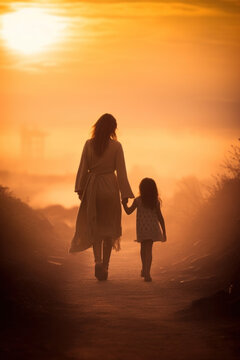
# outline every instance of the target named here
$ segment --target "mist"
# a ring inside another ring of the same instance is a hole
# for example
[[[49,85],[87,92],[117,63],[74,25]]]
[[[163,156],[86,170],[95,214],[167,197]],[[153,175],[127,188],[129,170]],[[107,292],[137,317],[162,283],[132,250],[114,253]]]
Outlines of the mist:
[[[240,8],[239,1],[124,1],[11,1],[0,2],[0,232],[1,246],[0,259],[2,294],[1,299],[0,349],[6,359],[104,359],[147,360],[152,359],[183,360],[235,360],[239,359],[240,269],[239,263],[240,243],[240,209],[239,82],[239,28]],[[139,245],[136,241],[136,213],[128,215],[122,210],[121,251],[113,251],[104,281],[97,281],[96,266],[92,248],[71,255],[69,251],[75,231],[80,203],[78,195],[73,189],[84,144],[92,135],[92,127],[103,113],[111,113],[117,120],[117,139],[123,146],[128,179],[135,197],[139,196],[139,182],[146,177],[153,178],[157,184],[161,209],[166,224],[167,242],[154,242],[150,282],[144,278]]]

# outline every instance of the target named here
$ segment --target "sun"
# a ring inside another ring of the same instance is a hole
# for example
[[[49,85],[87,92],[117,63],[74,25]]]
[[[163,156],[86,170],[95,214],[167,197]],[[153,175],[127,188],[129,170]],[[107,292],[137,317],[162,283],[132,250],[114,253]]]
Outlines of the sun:
[[[2,16],[2,36],[8,47],[21,53],[26,54],[35,54],[46,50],[52,44],[57,42],[61,38],[65,25],[60,17],[50,14],[46,10],[39,8],[25,8],[15,12],[6,14]]]

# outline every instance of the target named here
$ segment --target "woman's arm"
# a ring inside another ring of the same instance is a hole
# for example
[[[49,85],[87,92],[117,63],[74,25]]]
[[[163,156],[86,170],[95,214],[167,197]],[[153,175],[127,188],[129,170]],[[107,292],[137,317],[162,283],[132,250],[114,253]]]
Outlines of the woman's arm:
[[[160,223],[163,233],[164,241],[166,241],[166,232],[165,223],[160,207],[160,202],[158,202],[157,209],[157,213],[158,219]]]
[[[79,168],[77,174],[75,185],[75,192],[77,192],[79,196],[80,200],[81,199],[84,189],[86,182],[88,171],[87,152],[87,142],[86,142],[83,148]]]
[[[128,199],[126,198],[125,197],[122,201],[122,204],[126,213],[129,215],[135,210],[137,206],[137,202],[135,198],[131,206],[129,208],[127,204]]]
[[[125,162],[124,155],[123,151],[122,146],[119,142],[116,156],[116,165],[117,177],[120,191],[122,199],[125,198],[134,198],[134,196],[129,183],[127,176],[127,174]]]

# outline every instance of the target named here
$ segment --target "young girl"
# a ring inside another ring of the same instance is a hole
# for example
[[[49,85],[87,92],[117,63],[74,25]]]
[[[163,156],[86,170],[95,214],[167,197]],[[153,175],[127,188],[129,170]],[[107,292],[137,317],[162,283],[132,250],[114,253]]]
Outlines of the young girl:
[[[129,208],[127,204],[127,199],[123,199],[122,203],[125,211],[129,216],[137,207],[137,216],[136,220],[137,230],[137,242],[140,242],[141,246],[141,252],[140,250],[142,265],[141,275],[145,281],[152,281],[150,274],[151,265],[152,261],[152,248],[153,242],[158,241],[166,242],[166,235],[165,224],[160,208],[160,202],[158,198],[158,192],[156,184],[154,180],[150,178],[144,178],[141,182],[139,186],[140,192],[140,196],[134,199],[132,204]],[[161,224],[162,232],[160,226]]]

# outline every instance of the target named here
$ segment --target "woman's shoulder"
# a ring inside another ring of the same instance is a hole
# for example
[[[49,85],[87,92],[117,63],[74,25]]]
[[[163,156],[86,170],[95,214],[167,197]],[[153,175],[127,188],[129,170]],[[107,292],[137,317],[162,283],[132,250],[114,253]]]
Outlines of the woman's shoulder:
[[[121,147],[122,146],[120,142],[117,140],[111,139],[109,140],[110,144],[111,144],[116,147]]]
[[[114,149],[117,153],[121,148],[122,150],[122,146],[121,144],[118,140],[110,139],[109,143],[109,147],[113,150]]]
[[[118,147],[122,147],[121,143],[117,140],[111,139],[110,138],[109,143],[113,146]],[[89,144],[89,145],[93,143],[93,138],[89,138],[91,139],[87,139],[85,143],[85,144]]]
[[[92,144],[93,143],[93,139],[91,138],[89,139],[87,139],[85,143],[86,144]]]
[[[92,144],[92,139],[88,139],[85,141],[84,148],[87,148],[91,146]]]

